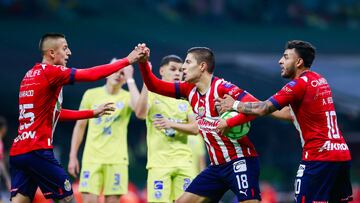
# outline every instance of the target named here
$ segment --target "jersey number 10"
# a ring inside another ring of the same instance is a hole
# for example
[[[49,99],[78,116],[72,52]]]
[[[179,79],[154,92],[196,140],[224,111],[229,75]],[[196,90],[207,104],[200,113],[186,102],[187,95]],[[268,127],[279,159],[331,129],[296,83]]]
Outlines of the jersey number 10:
[[[334,139],[340,138],[340,136],[337,123],[336,112],[334,111],[329,111],[325,112],[327,118],[328,136],[331,139],[336,138]]]

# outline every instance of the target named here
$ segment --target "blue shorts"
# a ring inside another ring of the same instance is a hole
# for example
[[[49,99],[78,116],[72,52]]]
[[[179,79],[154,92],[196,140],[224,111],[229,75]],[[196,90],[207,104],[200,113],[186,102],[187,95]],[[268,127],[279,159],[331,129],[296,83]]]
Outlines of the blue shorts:
[[[347,202],[352,200],[352,188],[350,180],[350,169],[351,165],[350,161],[342,162],[335,162],[313,161],[301,161],[297,174],[295,182],[295,196],[296,202],[300,203],[325,202]]]
[[[52,150],[37,150],[28,153],[14,156],[10,156],[10,163],[11,185],[11,198],[15,196],[18,193],[29,197],[33,200],[36,190],[39,186],[46,199],[62,199],[73,194],[73,193],[69,177],[60,164],[55,158]]]
[[[243,201],[247,200],[256,199],[261,200],[260,194],[259,183],[259,162],[257,157],[250,157],[248,158],[239,158],[225,164],[219,165],[210,165],[204,170],[194,179],[186,190],[188,192],[201,196],[210,198],[212,202],[218,202],[224,194],[224,193],[230,189],[234,192],[238,199],[238,201]]]

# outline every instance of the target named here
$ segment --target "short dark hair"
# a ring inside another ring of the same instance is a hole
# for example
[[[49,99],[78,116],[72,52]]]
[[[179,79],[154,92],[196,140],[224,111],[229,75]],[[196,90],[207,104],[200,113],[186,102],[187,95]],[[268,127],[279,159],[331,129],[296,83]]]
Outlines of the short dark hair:
[[[65,35],[61,33],[45,33],[41,38],[39,42],[39,49],[42,54],[43,54],[43,45],[44,41],[50,38],[53,39],[61,38],[65,38]]]
[[[6,127],[7,127],[7,122],[5,118],[6,117],[0,116],[0,117],[0,130]]]
[[[191,47],[187,52],[187,54],[192,53],[197,61],[198,64],[202,62],[205,62],[208,66],[207,72],[212,73],[214,72],[215,64],[215,57],[213,52],[210,48],[204,47]]]
[[[310,43],[305,41],[297,40],[291,40],[293,41],[288,41],[285,46],[285,49],[295,49],[295,51],[299,56],[299,57],[303,59],[304,63],[304,66],[310,68],[315,58],[316,48]]]
[[[175,55],[170,55],[163,57],[160,63],[160,67],[165,66],[163,65],[168,65],[170,62],[183,63],[183,61],[179,56]]]

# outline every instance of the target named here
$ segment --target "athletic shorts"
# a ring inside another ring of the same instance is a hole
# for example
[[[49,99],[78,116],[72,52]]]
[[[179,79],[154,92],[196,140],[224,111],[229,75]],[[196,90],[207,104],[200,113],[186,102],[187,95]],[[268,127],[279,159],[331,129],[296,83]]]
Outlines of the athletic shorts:
[[[181,196],[190,184],[195,175],[192,167],[186,167],[172,167],[164,168],[154,167],[148,169],[147,190],[147,194],[148,202],[172,202]]]
[[[350,169],[351,165],[350,161],[344,162],[335,162],[313,161],[301,161],[299,168],[297,172],[295,183],[295,196],[296,202],[303,203],[310,203],[317,202],[315,203],[336,202],[347,202],[352,199],[352,188],[350,180]]]
[[[72,188],[69,177],[60,164],[55,158],[52,150],[38,150],[19,155],[14,156],[10,156],[10,163],[11,185],[11,198],[15,196],[19,193],[25,196],[27,196],[32,200],[35,195],[37,187],[41,187],[40,188],[46,199],[62,199],[73,194]]]
[[[97,195],[103,194],[104,195],[120,195],[128,193],[128,166],[124,164],[103,164],[87,163],[83,163],[82,166],[80,177],[79,191],[85,193],[89,193]]]
[[[220,165],[210,165],[197,176],[192,182],[186,191],[197,195],[210,198],[212,202],[218,202],[224,194],[229,189],[233,191],[237,197],[239,202],[240,201],[250,200],[254,199],[261,200],[260,194],[259,183],[259,162],[257,157],[249,157],[245,158],[239,158],[227,163]]]

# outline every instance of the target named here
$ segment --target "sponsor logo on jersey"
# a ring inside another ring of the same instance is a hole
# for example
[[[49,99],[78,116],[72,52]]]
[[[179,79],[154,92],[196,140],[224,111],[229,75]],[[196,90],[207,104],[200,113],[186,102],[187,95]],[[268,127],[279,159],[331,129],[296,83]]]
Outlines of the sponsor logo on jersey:
[[[83,173],[83,177],[84,179],[88,179],[90,176],[90,171],[84,171]]]
[[[30,97],[34,96],[34,90],[28,90],[24,91],[20,91],[19,96],[19,98],[26,97]]]
[[[25,77],[28,78],[32,78],[40,75],[41,73],[41,71],[39,70],[30,70],[26,73]]]
[[[178,105],[178,108],[180,112],[186,112],[187,108],[187,104],[186,103],[182,103]]]
[[[69,180],[67,178],[64,183],[64,189],[67,191],[71,191],[71,184]]]
[[[187,189],[191,182],[190,178],[185,178],[184,181],[183,190],[185,191]]]
[[[34,131],[28,131],[23,132],[20,136],[19,134],[14,140],[15,143],[21,140],[25,140],[31,138],[29,139],[34,139],[35,137],[36,132]]]
[[[223,85],[225,88],[230,88],[234,86],[232,83],[228,82],[224,82]]]
[[[302,177],[304,173],[305,167],[307,167],[303,164],[300,164],[298,169],[296,177]]]
[[[312,87],[315,87],[323,85],[327,85],[328,84],[326,79],[324,78],[319,78],[321,79],[311,81],[310,83]]]
[[[330,151],[345,151],[349,150],[349,149],[346,143],[333,143],[329,140],[327,141],[323,144],[323,146],[317,151],[320,152],[321,152],[325,150]]]
[[[162,190],[163,188],[163,181],[161,181],[155,180],[154,183],[154,189],[157,190]]]
[[[116,108],[120,109],[120,110],[124,108],[125,104],[124,103],[120,101],[121,102],[117,102],[116,104]]]
[[[295,81],[291,81],[287,84],[291,87],[293,87],[298,83]]]
[[[233,163],[233,169],[235,173],[247,171],[247,169],[246,160],[240,160]]]
[[[160,199],[162,196],[162,192],[157,190],[156,192],[155,190],[154,196],[156,199]]]
[[[207,132],[212,132],[217,129],[216,128],[219,122],[219,120],[216,120],[208,118],[202,118],[204,119],[199,119],[198,121],[198,125],[201,131],[202,130],[203,130]]]

